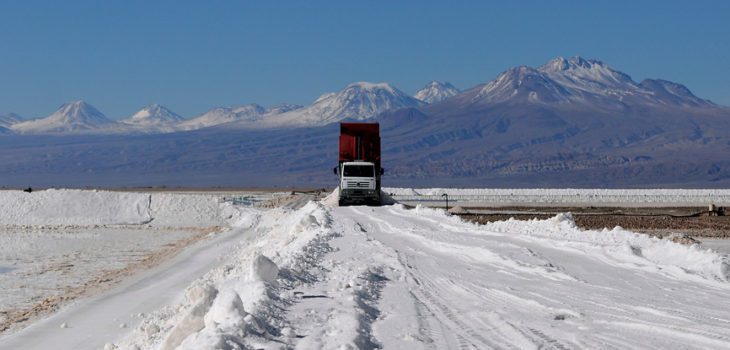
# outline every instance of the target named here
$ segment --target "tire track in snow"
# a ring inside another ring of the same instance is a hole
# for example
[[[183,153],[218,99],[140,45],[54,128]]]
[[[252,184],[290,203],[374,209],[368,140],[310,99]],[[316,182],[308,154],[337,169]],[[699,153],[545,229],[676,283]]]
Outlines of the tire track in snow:
[[[422,252],[418,254],[408,254],[401,251],[399,255],[399,259],[413,279],[418,283],[418,289],[411,291],[419,301],[448,331],[442,334],[445,338],[442,342],[447,344],[449,348],[467,349],[478,348],[511,348],[510,344],[514,342],[517,332],[505,323],[486,322],[478,317],[471,317],[467,314],[460,314],[455,306],[448,299],[451,290],[457,287],[452,280],[444,279],[436,279],[430,274],[413,267],[419,265],[432,264],[428,261],[411,262],[415,260],[422,259],[428,260],[430,257]],[[394,235],[403,232],[387,221],[370,216],[370,219],[383,229],[383,233]],[[522,341],[522,345],[535,345],[525,337]],[[481,324],[487,327],[476,329],[470,324]],[[352,209],[362,215],[368,214],[358,209]],[[507,336],[503,334],[508,332],[512,336]],[[448,333],[454,334],[452,338]]]
[[[664,273],[647,260],[625,261],[618,259],[615,254],[624,254],[587,242],[574,242],[556,237],[525,235],[514,229],[509,232],[490,232],[485,228],[461,222],[432,211],[406,210],[397,206],[374,209],[344,208],[335,211],[370,228],[368,235],[399,251],[399,260],[412,279],[412,293],[427,311],[418,314],[426,318],[421,324],[440,326],[423,328],[423,333],[434,339],[434,344],[447,344],[447,348],[473,347],[504,348],[515,347],[576,348],[639,348],[683,345],[688,347],[730,345],[730,332],[727,328],[730,305],[725,296],[729,289],[727,285],[675,273]],[[531,231],[539,228],[542,222],[511,222],[516,227],[527,225]],[[539,273],[525,274],[525,266],[544,267]],[[575,279],[554,280],[552,273],[564,274]],[[649,306],[653,310],[636,308],[643,305]]]

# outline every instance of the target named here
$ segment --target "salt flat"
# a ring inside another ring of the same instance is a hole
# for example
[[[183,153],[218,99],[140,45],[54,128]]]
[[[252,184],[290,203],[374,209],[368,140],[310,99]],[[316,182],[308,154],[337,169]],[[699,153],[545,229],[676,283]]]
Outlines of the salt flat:
[[[563,214],[544,220],[507,220],[477,226],[437,209],[396,205],[380,207],[336,207],[336,197],[265,210],[224,205],[217,210],[225,219],[225,244],[212,239],[199,242],[195,249],[208,250],[221,243],[217,258],[193,265],[185,258],[169,261],[162,272],[166,278],[142,277],[144,289],[125,282],[111,294],[73,305],[26,331],[37,337],[24,336],[22,331],[0,337],[0,348],[26,348],[40,337],[52,337],[57,344],[73,344],[74,348],[167,349],[232,348],[298,348],[302,349],[365,348],[650,348],[662,347],[707,348],[730,348],[730,303],[726,297],[730,289],[730,265],[727,254],[695,245],[684,245],[617,228],[593,231],[579,229],[570,215]],[[121,318],[103,310],[121,311],[132,302],[135,316],[122,318],[127,328],[120,328]],[[156,300],[148,305],[139,301],[147,296]],[[67,318],[67,328],[61,328],[60,314]],[[89,324],[98,325],[92,331],[84,331]]]

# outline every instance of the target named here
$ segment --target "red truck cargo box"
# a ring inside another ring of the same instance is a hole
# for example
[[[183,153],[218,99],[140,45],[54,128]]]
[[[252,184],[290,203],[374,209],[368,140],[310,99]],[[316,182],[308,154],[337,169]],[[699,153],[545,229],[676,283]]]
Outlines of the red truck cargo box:
[[[375,163],[376,169],[380,169],[380,146],[379,123],[340,123],[341,128],[339,143],[339,161],[343,162],[359,160]]]

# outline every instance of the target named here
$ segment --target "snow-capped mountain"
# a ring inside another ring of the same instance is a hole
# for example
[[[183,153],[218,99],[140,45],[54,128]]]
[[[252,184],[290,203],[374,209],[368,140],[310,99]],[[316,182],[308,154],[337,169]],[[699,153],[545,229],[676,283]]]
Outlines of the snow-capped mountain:
[[[145,106],[133,115],[125,119],[122,119],[120,122],[131,126],[141,130],[154,131],[162,131],[167,132],[175,130],[177,124],[184,120],[184,118],[165,107],[158,104],[150,104],[152,105]]]
[[[474,102],[482,102],[491,103],[512,101],[517,100],[523,102],[527,101],[532,102],[542,102],[546,103],[555,102],[566,102],[570,101],[573,93],[555,81],[533,68],[524,66],[520,66],[508,70],[502,73],[495,79],[484,85],[480,88],[475,89],[476,94],[471,100]]]
[[[279,114],[299,109],[303,107],[302,105],[285,103],[281,103],[281,104],[273,106],[267,108],[266,113],[268,115],[272,115]]]
[[[461,92],[451,84],[447,82],[432,81],[422,88],[423,89],[418,90],[414,96],[415,98],[430,104],[438,102],[455,95]]]
[[[0,115],[0,127],[7,128],[8,128],[14,124],[21,122],[23,120],[22,117],[14,113],[7,113],[9,114]]]
[[[580,90],[596,94],[609,94],[613,91],[621,93],[632,91],[640,90],[639,86],[632,80],[630,76],[614,69],[598,60],[592,59],[585,59],[579,56],[575,56],[568,59],[561,57],[555,58],[537,69],[539,71],[568,89]]]
[[[12,125],[11,129],[16,132],[23,133],[52,133],[75,132],[84,132],[108,130],[120,124],[108,118],[94,107],[83,101],[74,101],[62,105],[53,113],[45,118],[26,121]]]
[[[236,122],[243,123],[249,123],[258,121],[265,115],[266,109],[260,105],[254,104],[232,107],[217,107],[194,118],[185,121],[179,124],[179,128],[185,130],[193,130],[223,124]]]
[[[349,85],[339,92],[324,94],[310,105],[302,108],[269,117],[261,121],[260,126],[265,127],[293,127],[326,125],[346,119],[355,120],[365,120],[373,117],[384,111],[408,107],[416,107],[425,103],[408,95],[387,83],[356,82]]]
[[[500,74],[496,79],[469,91],[471,103],[509,103],[554,104],[589,105],[601,108],[615,109],[641,105],[670,105],[704,107],[715,106],[710,102],[696,97],[685,87],[679,84],[662,80],[654,80],[648,79],[641,83],[636,83],[629,75],[614,69],[601,61],[574,56],[568,59],[561,57],[556,58],[536,69],[531,67],[523,66],[512,68]]]
[[[653,93],[654,97],[661,102],[675,105],[693,107],[715,107],[716,105],[710,101],[696,97],[688,88],[680,84],[669,81],[658,79],[644,79],[639,85],[640,87]]]

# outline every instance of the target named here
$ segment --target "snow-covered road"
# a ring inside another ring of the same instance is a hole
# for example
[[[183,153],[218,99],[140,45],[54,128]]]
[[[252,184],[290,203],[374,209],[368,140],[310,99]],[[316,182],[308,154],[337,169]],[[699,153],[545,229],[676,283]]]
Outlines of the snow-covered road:
[[[667,242],[641,242],[649,239],[619,230],[600,233],[603,237],[579,233],[570,220],[558,218],[546,221],[520,222],[504,222],[478,227],[429,209],[405,210],[399,207],[361,208],[335,208],[334,215],[345,226],[361,226],[363,235],[383,244],[373,250],[392,249],[397,257],[397,265],[388,267],[405,272],[405,278],[398,278],[404,286],[392,286],[409,293],[387,295],[380,301],[382,322],[405,315],[387,310],[387,306],[410,302],[416,305],[410,318],[418,320],[421,346],[439,348],[644,348],[693,347],[726,348],[730,345],[730,302],[727,298],[730,288],[726,280],[727,270],[713,270],[712,256]],[[376,340],[388,347],[390,339],[382,337]],[[664,249],[664,257],[653,250]]]
[[[44,337],[72,348],[97,348],[101,343],[119,349],[284,348],[311,349],[370,348],[402,349],[579,348],[730,348],[730,266],[727,255],[698,247],[682,245],[623,230],[581,231],[567,214],[544,220],[496,222],[481,226],[465,222],[440,210],[425,208],[407,209],[400,205],[377,207],[335,207],[331,196],[321,202],[269,210],[241,209],[232,218],[232,232],[247,232],[218,245],[199,263],[194,254],[176,259],[163,270],[142,280],[139,288],[133,282],[113,293],[79,304],[27,329],[34,337],[0,339],[0,348],[37,348]],[[87,332],[87,342],[74,339],[74,327],[84,326],[83,315],[104,325],[102,331]],[[136,306],[127,304],[150,296],[155,303]],[[71,329],[57,328],[65,314]],[[128,322],[129,330],[117,328],[120,322]]]
[[[189,296],[180,303],[178,316],[152,316],[130,337],[117,343],[121,347],[194,349],[199,348],[297,348],[301,349],[368,348],[433,348],[438,349],[489,348],[730,348],[730,311],[727,256],[693,246],[685,246],[622,230],[580,231],[568,214],[541,221],[507,221],[478,226],[447,215],[443,211],[425,208],[407,209],[401,206],[336,208],[324,204],[311,203],[298,210],[279,209],[261,214],[254,225],[258,238],[227,263],[187,289]],[[278,277],[264,278],[254,262],[262,258],[260,254],[270,257],[279,267]],[[162,330],[153,336],[145,330],[150,324]]]

